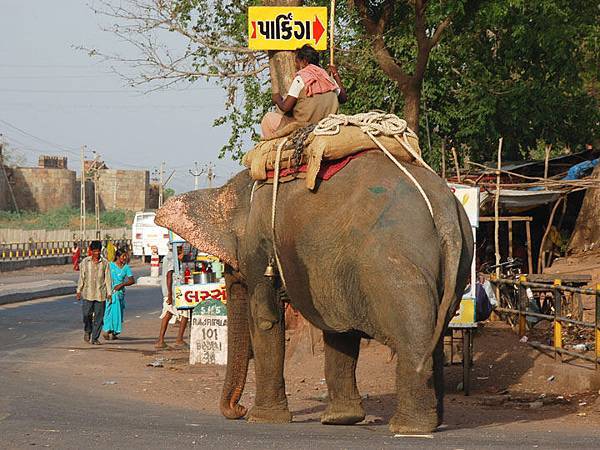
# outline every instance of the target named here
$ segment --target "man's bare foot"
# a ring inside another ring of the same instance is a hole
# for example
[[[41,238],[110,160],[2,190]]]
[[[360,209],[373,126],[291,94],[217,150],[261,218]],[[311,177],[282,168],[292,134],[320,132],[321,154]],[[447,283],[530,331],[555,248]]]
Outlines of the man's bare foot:
[[[167,344],[163,341],[157,341],[154,346],[157,349],[164,349],[168,347]]]

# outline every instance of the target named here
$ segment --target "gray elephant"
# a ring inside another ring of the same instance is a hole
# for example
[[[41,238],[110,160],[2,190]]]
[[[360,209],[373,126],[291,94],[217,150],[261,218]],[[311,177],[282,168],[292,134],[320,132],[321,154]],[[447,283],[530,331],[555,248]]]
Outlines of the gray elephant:
[[[424,168],[406,165],[426,193],[433,207],[433,217],[414,184],[380,152],[372,151],[352,161],[331,179],[320,183],[315,192],[308,191],[301,180],[279,185],[276,214],[275,244],[289,301],[311,323],[323,331],[325,350],[325,374],[328,390],[328,405],[321,418],[323,424],[351,424],[363,421],[365,414],[356,383],[355,373],[361,338],[373,338],[397,352],[397,409],[390,422],[391,431],[401,433],[433,431],[441,422],[443,410],[443,378],[442,343],[443,333],[458,304],[468,279],[473,252],[471,229],[464,210],[441,178]],[[195,191],[172,198],[158,212],[155,222],[172,230],[201,250],[220,257],[227,265],[229,347],[227,372],[221,402],[221,411],[227,418],[241,418],[247,410],[238,403],[244,388],[249,359],[254,357],[256,374],[256,402],[247,415],[249,421],[280,423],[291,421],[283,377],[285,346],[283,311],[278,285],[263,274],[274,253],[271,222],[272,186],[267,184],[253,192],[253,182],[245,170],[220,188]]]

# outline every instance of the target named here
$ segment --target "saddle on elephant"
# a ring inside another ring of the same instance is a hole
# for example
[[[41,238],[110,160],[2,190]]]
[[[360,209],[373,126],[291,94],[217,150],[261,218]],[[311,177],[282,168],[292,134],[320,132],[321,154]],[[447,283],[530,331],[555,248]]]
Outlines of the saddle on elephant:
[[[253,179],[259,181],[267,181],[274,176],[278,176],[280,181],[286,181],[297,178],[305,178],[306,187],[311,190],[315,187],[317,177],[327,179],[322,174],[327,173],[331,176],[345,166],[352,156],[368,150],[377,149],[386,152],[399,161],[429,167],[422,159],[417,135],[408,127],[406,121],[393,114],[373,111],[354,115],[331,114],[315,125],[293,123],[279,130],[274,137],[262,140],[251,150],[244,155],[242,162],[249,169]],[[323,161],[328,162],[329,169],[322,167]]]

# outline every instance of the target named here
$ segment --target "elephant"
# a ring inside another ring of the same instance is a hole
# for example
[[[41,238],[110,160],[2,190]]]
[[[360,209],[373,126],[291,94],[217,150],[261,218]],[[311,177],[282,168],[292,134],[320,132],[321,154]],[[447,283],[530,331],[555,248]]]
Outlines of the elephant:
[[[363,421],[365,414],[355,376],[361,338],[374,339],[388,346],[398,355],[396,369],[397,408],[388,425],[393,433],[431,432],[440,425],[443,417],[443,334],[460,301],[469,278],[474,245],[471,226],[464,210],[443,179],[428,169],[410,164],[404,165],[423,189],[431,204],[432,213],[413,182],[379,151],[370,151],[355,159],[328,181],[319,181],[314,191],[308,191],[301,179],[279,184],[276,202],[275,228],[272,224],[273,185],[264,184],[257,188],[248,171],[244,169],[220,188],[192,191],[172,198],[157,212],[156,223],[172,230],[201,250],[219,257],[226,265],[225,277],[228,295],[228,361],[220,407],[223,416],[234,419],[246,416],[250,422],[286,423],[292,419],[286,396],[284,373],[285,342],[284,313],[281,297],[282,283],[292,306],[323,333],[328,404],[321,417],[322,424],[352,424]],[[254,358],[256,389],[254,406],[249,410],[240,404],[250,358]],[[279,278],[265,277],[265,269],[276,257],[281,271]]]

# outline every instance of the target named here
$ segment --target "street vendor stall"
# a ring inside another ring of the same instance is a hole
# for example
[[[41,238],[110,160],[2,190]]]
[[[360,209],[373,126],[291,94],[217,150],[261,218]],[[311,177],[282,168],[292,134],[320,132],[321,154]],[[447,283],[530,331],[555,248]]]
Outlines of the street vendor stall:
[[[226,311],[227,295],[223,272],[224,267],[219,258],[199,251],[190,244],[170,231],[170,238],[174,261],[177,261],[179,248],[183,248],[183,257],[180,264],[174,264],[173,285],[173,294],[174,304],[177,309],[188,312],[190,321],[190,364],[225,364],[227,351],[227,324]]]

